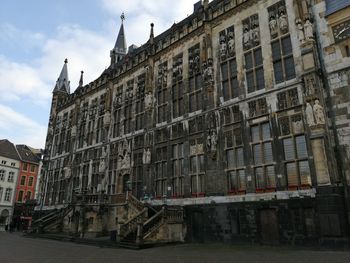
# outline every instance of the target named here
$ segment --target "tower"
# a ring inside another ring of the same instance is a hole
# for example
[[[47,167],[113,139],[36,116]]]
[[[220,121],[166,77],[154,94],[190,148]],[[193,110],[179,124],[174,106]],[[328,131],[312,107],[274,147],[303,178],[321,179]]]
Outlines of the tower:
[[[121,18],[121,24],[117,39],[114,48],[111,50],[110,54],[111,60],[111,65],[115,65],[114,64],[119,62],[127,53],[126,42],[125,36],[124,29],[123,21],[125,20],[125,16],[124,13],[122,13]]]

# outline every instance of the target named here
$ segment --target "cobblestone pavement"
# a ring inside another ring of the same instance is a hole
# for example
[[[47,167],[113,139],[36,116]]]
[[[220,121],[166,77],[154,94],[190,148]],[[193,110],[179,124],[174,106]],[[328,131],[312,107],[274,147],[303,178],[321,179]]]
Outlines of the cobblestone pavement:
[[[138,263],[155,263],[159,262],[166,263],[183,263],[187,262],[192,263],[200,263],[235,262],[239,263],[250,262],[288,263],[291,262],[295,263],[304,262],[310,263],[315,262],[320,263],[327,262],[337,263],[339,262],[350,263],[350,251],[330,251],[300,250],[276,247],[246,246],[239,246],[212,244],[185,244],[181,245],[160,247],[142,250],[135,250],[104,248],[50,240],[26,238],[18,234],[0,233],[0,263],[78,263],[82,262],[87,263],[93,262]]]

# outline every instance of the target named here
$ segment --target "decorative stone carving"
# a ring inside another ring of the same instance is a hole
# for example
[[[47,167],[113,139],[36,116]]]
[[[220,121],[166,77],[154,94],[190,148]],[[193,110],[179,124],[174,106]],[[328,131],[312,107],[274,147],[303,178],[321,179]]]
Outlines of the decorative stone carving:
[[[293,129],[294,133],[302,133],[304,131],[303,124],[302,120],[296,120],[292,122]]]
[[[251,36],[250,30],[249,29],[249,25],[247,24],[245,24],[243,30],[243,45],[245,49],[249,49],[251,46],[250,42]]]
[[[314,115],[316,124],[321,124],[321,125],[325,124],[325,118],[323,108],[319,103],[319,100],[316,99],[314,103],[313,110]]]
[[[213,63],[212,59],[209,59],[207,63],[204,62],[203,65],[203,80],[206,85],[212,84],[214,81],[214,74]]]
[[[182,59],[180,56],[175,62],[173,66],[173,80],[176,82],[182,79],[183,75],[182,64]]]
[[[279,9],[279,19],[278,17],[279,23],[279,27],[281,32],[284,33],[288,31],[288,21],[285,8],[286,7],[282,6]]]
[[[131,165],[130,160],[130,150],[128,145],[128,141],[127,143],[126,139],[120,147],[119,150],[119,165],[120,169],[130,169]]]
[[[260,43],[260,34],[259,27],[256,23],[256,26],[255,24],[252,30],[252,40],[254,44],[255,45],[259,45]]]
[[[301,43],[304,43],[305,42],[305,38],[304,31],[301,20],[299,19],[296,20],[297,32],[298,38]]]
[[[71,129],[71,137],[74,137],[72,138],[76,137],[77,132],[77,128],[76,125],[73,125]]]
[[[64,171],[64,175],[65,179],[69,179],[71,176],[71,168],[67,166],[68,167],[64,167],[63,169]]]
[[[277,35],[278,33],[278,27],[276,18],[274,13],[273,12],[270,14],[269,21],[270,33],[273,37]]]
[[[225,35],[221,35],[220,38],[220,56],[221,60],[225,60],[226,59],[227,49],[226,39]]]
[[[142,160],[144,165],[145,164],[150,164],[151,162],[151,152],[149,148],[146,149],[148,150],[144,149]]]
[[[315,76],[312,74],[311,74],[304,77],[305,93],[308,96],[315,94],[316,89],[316,85]]]
[[[306,107],[305,112],[306,116],[306,120],[309,126],[314,126],[315,124],[315,122],[313,110],[312,105],[311,107],[310,103],[306,103]]]
[[[228,40],[229,38],[227,45],[228,43],[228,52],[230,56],[233,56],[235,53],[235,39],[234,32],[230,31],[228,34]]]
[[[207,137],[207,147],[209,152],[211,153],[212,159],[216,159],[217,146],[218,140],[217,134],[215,130],[210,130]]]
[[[153,103],[154,99],[152,94],[153,93],[149,91],[146,95],[145,98],[145,109],[148,110],[152,109],[153,107]]]
[[[309,19],[307,18],[304,24],[304,31],[306,40],[313,40],[314,36],[313,38],[313,26]]]

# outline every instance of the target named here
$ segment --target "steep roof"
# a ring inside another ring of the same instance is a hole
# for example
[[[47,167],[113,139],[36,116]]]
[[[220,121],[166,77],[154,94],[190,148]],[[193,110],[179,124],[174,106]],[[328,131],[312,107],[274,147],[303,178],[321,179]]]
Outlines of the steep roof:
[[[117,51],[121,52],[126,53],[127,46],[126,45],[126,40],[124,31],[124,27],[123,22],[122,22],[118,35],[114,48]]]
[[[54,89],[53,92],[64,92],[70,94],[70,83],[68,75],[68,70],[67,65],[68,61],[69,60],[65,59],[64,64]]]
[[[6,139],[2,139],[4,140],[0,140],[0,156],[1,156],[12,159],[16,160],[20,160],[20,158],[13,143],[12,143]]]
[[[348,0],[326,0],[326,15],[329,15],[338,11],[346,7],[350,6],[350,1]]]
[[[16,145],[16,148],[20,156],[20,159],[24,162],[26,162],[38,164],[40,160],[31,150],[28,146],[24,145]]]

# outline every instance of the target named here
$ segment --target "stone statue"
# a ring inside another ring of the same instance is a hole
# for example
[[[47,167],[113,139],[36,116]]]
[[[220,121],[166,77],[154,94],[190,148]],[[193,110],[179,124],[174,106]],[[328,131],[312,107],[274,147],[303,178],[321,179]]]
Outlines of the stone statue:
[[[148,92],[145,97],[145,106],[146,110],[148,110],[152,108],[153,106],[153,97],[151,92]]]
[[[277,23],[277,21],[274,14],[273,13],[270,15],[269,24],[271,36],[275,36],[278,32]]]
[[[319,100],[316,99],[314,103],[313,110],[314,115],[316,124],[325,124],[325,118],[323,108],[319,103]]]
[[[311,103],[307,103],[306,106],[305,112],[306,116],[306,119],[309,126],[314,126],[315,124],[314,113],[311,105],[309,104]]]
[[[142,160],[143,158],[143,164],[150,164],[151,162],[151,152],[149,148],[147,149],[148,150],[144,149]]]
[[[208,64],[204,62],[203,65],[203,77],[204,83],[209,84],[213,82],[213,78],[214,72],[212,64],[212,59],[209,59],[208,62]]]
[[[301,43],[304,43],[305,41],[305,37],[303,27],[300,19],[299,19],[296,21],[298,33],[298,38]]]
[[[288,22],[286,13],[284,8],[281,8],[279,12],[279,26],[282,33],[283,31],[283,33],[287,31],[288,31]]]
[[[252,34],[252,38],[255,45],[259,45],[260,41],[260,33],[259,28],[260,27],[256,26],[253,29]]]
[[[111,115],[109,111],[106,111],[105,116],[104,114],[103,120],[104,126],[109,126],[111,119]]]
[[[208,150],[210,150],[212,152],[216,152],[217,148],[217,135],[215,130],[213,130],[210,135],[210,131],[207,137],[207,144]]]
[[[294,133],[300,133],[304,131],[303,126],[302,120],[296,120],[298,121],[294,121],[292,124]]]
[[[220,38],[220,57],[222,60],[226,59],[227,48],[226,39],[225,35],[221,35]]]
[[[249,49],[250,47],[250,34],[249,27],[246,23],[246,25],[244,25],[243,34],[243,44],[245,49]]]
[[[305,23],[304,24],[304,31],[306,40],[312,40],[313,38],[313,26],[309,19],[306,19]]]
[[[315,80],[313,76],[311,75],[305,78],[305,89],[306,95],[311,95],[315,93],[316,87]]]
[[[229,32],[228,37],[229,37],[228,46],[228,51],[230,56],[234,55],[235,51],[235,43],[234,34],[233,32]]]

